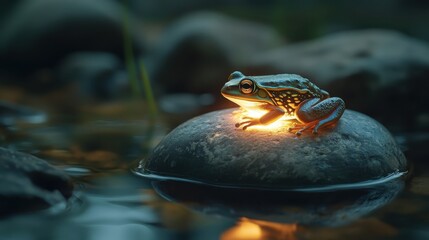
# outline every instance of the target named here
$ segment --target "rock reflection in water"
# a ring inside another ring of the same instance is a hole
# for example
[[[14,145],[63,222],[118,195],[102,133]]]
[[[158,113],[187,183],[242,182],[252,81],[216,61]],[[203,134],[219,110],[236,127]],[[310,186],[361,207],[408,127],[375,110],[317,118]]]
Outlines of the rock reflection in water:
[[[349,189],[334,191],[317,192],[303,191],[275,191],[249,190],[230,188],[220,188],[192,183],[173,181],[155,181],[152,183],[156,191],[166,199],[184,204],[190,208],[196,210],[209,214],[214,214],[234,218],[247,218],[291,224],[297,223],[302,225],[323,226],[341,226],[352,222],[392,201],[402,189],[405,183],[400,179],[396,179],[389,182],[369,187],[357,189]]]
[[[297,224],[282,224],[245,218],[241,218],[237,223],[237,225],[229,229],[222,234],[220,238],[222,240],[236,240],[271,239],[296,240],[295,232],[297,231]]]

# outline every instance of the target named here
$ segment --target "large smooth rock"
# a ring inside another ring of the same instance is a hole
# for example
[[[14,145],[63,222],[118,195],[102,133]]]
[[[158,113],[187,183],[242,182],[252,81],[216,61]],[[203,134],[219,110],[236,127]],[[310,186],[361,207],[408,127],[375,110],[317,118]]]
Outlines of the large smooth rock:
[[[425,42],[412,38],[398,32],[386,30],[358,30],[338,33],[310,41],[288,45],[278,49],[267,52],[255,58],[249,63],[248,70],[253,74],[281,73],[286,72],[300,74],[310,79],[318,85],[332,94],[341,97],[346,101],[348,108],[360,111],[370,115],[393,129],[408,130],[429,129],[429,121],[423,122],[419,119],[426,118],[429,114],[429,101],[425,101],[426,91],[429,86],[427,79],[429,78],[429,45]]]
[[[0,148],[0,218],[12,214],[37,210],[60,204],[65,204],[65,202],[72,194],[73,186],[70,179],[66,174],[49,164],[45,161],[31,155],[3,148]]]
[[[144,175],[154,177],[162,176],[167,177],[174,177],[222,186],[253,187],[276,189],[307,188],[341,184],[348,184],[383,178],[395,173],[406,171],[406,159],[389,133],[382,125],[369,117],[360,113],[347,110],[334,128],[322,129],[317,136],[308,131],[299,137],[289,132],[287,123],[273,130],[254,128],[250,128],[245,131],[235,128],[234,123],[240,120],[234,112],[238,109],[227,109],[206,114],[195,118],[179,126],[163,139],[146,160],[142,162],[140,171]]]

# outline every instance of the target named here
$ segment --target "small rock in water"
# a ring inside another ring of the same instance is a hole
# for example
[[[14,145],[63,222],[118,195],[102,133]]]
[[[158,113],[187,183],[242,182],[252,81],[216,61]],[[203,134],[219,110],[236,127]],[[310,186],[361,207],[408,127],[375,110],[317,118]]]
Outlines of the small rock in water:
[[[310,130],[299,137],[288,131],[289,126],[287,122],[275,129],[250,128],[245,131],[235,128],[234,123],[241,119],[234,114],[240,110],[234,109],[227,109],[206,114],[192,119],[178,127],[165,137],[142,164],[140,171],[144,176],[161,176],[169,178],[178,178],[221,186],[245,187],[271,189],[311,188],[329,185],[350,184],[380,179],[399,172],[405,172],[407,168],[406,159],[389,132],[379,123],[367,116],[357,112],[346,110],[343,116],[335,127],[323,129],[317,135],[313,135]]]
[[[21,121],[29,123],[37,124],[46,121],[47,117],[45,113],[38,111],[28,107],[19,105],[4,101],[0,101],[0,125],[11,125],[17,122]]]
[[[0,214],[0,218],[17,213],[26,212],[43,209],[60,204],[65,204],[66,200],[72,195],[73,186],[68,176],[43,160],[28,154],[23,153],[3,148],[0,148]]]
[[[129,83],[120,59],[113,54],[108,52],[80,52],[69,55],[62,61],[58,68],[58,77],[60,81],[65,84],[73,83],[77,83],[79,90],[79,97],[87,99],[109,100],[123,96],[128,92]]]

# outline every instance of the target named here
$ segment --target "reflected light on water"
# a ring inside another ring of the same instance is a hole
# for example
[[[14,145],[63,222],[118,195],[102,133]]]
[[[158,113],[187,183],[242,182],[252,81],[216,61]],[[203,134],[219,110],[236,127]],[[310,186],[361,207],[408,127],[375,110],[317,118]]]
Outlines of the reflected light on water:
[[[223,240],[246,240],[261,239],[261,238],[263,234],[262,230],[258,224],[253,223],[249,221],[246,221],[240,220],[237,225],[229,229],[223,233],[220,239]]]
[[[254,220],[246,218],[241,218],[235,226],[229,229],[222,234],[220,238],[222,240],[236,240],[271,239],[296,240],[295,234],[297,230],[297,224],[283,224],[270,222],[266,221]]]

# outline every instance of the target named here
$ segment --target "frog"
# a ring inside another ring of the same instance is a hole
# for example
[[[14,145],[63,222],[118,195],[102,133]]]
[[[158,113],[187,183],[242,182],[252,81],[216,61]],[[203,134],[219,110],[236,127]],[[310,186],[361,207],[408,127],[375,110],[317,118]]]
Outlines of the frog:
[[[243,107],[247,105],[255,106],[267,112],[259,118],[248,117],[244,117],[242,121],[235,124],[235,127],[244,130],[252,126],[261,125],[267,125],[276,121],[285,116],[297,120],[293,126],[288,129],[291,132],[299,135],[308,130],[312,130],[312,134],[318,134],[320,129],[335,125],[338,122],[345,110],[345,103],[340,97],[331,97],[327,91],[321,89],[306,78],[296,74],[284,74],[253,76],[247,76],[239,71],[235,71],[229,75],[228,80],[221,89],[221,94],[227,99]]]

